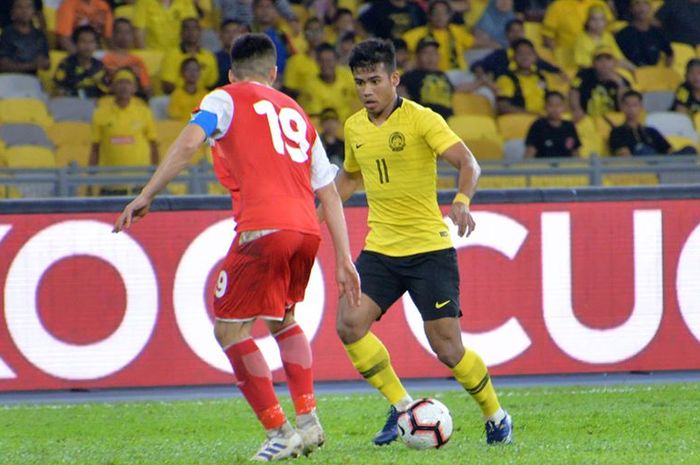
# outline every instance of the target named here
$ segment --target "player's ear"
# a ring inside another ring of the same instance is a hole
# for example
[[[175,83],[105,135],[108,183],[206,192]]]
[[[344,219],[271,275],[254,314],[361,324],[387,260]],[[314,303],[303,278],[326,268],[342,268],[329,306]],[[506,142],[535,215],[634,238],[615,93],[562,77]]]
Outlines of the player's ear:
[[[228,74],[228,78],[230,83],[234,83],[236,80],[234,75],[232,71],[232,70],[229,69]]]
[[[399,85],[400,81],[400,73],[397,71],[399,70],[395,70],[391,73],[390,78],[391,82],[394,87],[396,87]]]
[[[277,66],[275,64],[270,70],[270,72],[268,76],[270,84],[270,85],[274,85],[275,81],[276,82],[278,70]]]

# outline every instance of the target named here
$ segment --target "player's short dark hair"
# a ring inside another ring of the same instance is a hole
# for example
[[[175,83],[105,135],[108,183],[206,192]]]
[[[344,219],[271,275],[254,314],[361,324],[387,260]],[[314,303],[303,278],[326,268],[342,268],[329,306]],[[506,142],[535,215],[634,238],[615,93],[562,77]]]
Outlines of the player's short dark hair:
[[[133,25],[131,21],[127,18],[123,17],[117,17],[113,22],[113,29],[117,29],[115,28],[120,24],[125,24],[129,26],[130,28],[134,26]]]
[[[337,58],[337,52],[334,46],[326,42],[323,43],[316,47],[315,51],[317,55],[319,55],[323,52],[329,51],[332,52]]]
[[[506,33],[510,32],[513,27],[514,26],[519,25],[523,27],[524,27],[524,22],[521,20],[516,18],[516,19],[509,20],[506,24],[504,29]]]
[[[275,46],[271,39],[266,35],[261,33],[250,33],[242,35],[234,40],[230,51],[231,65],[231,69],[234,75],[240,78],[259,76],[265,76],[276,64],[277,58],[277,54]]]
[[[687,73],[692,70],[692,68],[696,67],[700,67],[700,59],[696,58],[692,58],[694,59],[689,60],[686,65],[686,73]]]
[[[352,49],[349,60],[349,66],[353,71],[361,68],[370,69],[375,67],[380,64],[384,64],[386,69],[390,73],[396,69],[396,59],[394,45],[389,41],[371,38],[364,41],[358,44]]]
[[[555,98],[553,97],[559,98],[563,100],[565,100],[565,99],[564,95],[560,92],[555,90],[545,91],[545,94],[544,99],[546,103],[550,98]]]
[[[524,46],[528,46],[533,50],[535,50],[534,44],[529,39],[525,38],[521,38],[514,41],[511,46],[514,51],[518,49],[519,47]]]
[[[622,96],[622,101],[624,101],[628,99],[629,98],[634,97],[638,98],[642,103],[643,99],[643,95],[639,92],[635,90],[630,89],[630,90],[625,91]]]
[[[92,34],[94,37],[96,42],[99,44],[100,40],[100,35],[92,26],[88,25],[84,25],[76,28],[71,35],[71,39],[73,43],[77,43],[77,42],[82,34]]]

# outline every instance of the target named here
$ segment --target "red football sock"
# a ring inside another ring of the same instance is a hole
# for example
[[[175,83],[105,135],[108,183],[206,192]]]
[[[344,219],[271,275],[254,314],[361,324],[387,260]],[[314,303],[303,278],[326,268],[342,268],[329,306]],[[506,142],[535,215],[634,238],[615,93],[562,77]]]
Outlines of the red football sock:
[[[286,376],[290,393],[294,404],[297,416],[308,413],[316,407],[313,389],[312,355],[308,340],[300,326],[294,323],[274,335],[280,350],[283,366]]]
[[[239,388],[266,430],[280,428],[286,421],[286,417],[280,405],[273,388],[271,372],[263,356],[253,338],[248,338],[225,349],[226,354],[233,368],[238,381]]]

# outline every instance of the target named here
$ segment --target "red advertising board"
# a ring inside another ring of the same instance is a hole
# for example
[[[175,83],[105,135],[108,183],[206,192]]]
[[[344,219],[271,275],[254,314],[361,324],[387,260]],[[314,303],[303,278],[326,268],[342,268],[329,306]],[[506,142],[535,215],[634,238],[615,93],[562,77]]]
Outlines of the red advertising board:
[[[471,238],[455,240],[459,255],[464,341],[482,354],[494,374],[530,374],[648,370],[700,369],[700,200],[669,200],[663,201],[597,202],[479,205],[474,208],[477,228]],[[114,213],[87,213],[0,215],[0,286],[2,290],[0,332],[0,390],[13,390],[211,384],[232,382],[231,371],[214,341],[209,310],[216,269],[233,236],[233,222],[228,211],[154,212],[125,234],[110,234]],[[356,375],[334,331],[337,294],[333,278],[333,255],[326,231],[304,303],[298,306],[297,316],[312,342],[317,380],[356,379]],[[419,315],[407,297],[397,302],[373,329],[390,350],[396,370],[402,377],[441,377],[450,375],[427,348]],[[346,208],[354,254],[360,252],[367,229],[365,207]],[[280,363],[275,344],[262,328],[256,328],[256,337],[278,380]]]

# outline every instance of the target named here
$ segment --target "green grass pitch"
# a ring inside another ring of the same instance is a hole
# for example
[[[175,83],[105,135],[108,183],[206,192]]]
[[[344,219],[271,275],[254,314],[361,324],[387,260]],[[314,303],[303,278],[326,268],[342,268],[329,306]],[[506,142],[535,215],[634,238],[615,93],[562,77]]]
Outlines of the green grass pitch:
[[[318,397],[318,407],[327,432],[327,445],[307,458],[303,457],[286,463],[343,465],[364,464],[373,465],[450,464],[595,465],[599,464],[652,465],[700,464],[700,384],[672,384],[668,385],[624,385],[501,389],[501,401],[513,416],[515,427],[515,443],[505,447],[487,447],[477,406],[461,391],[414,393],[414,397],[431,395],[447,404],[454,418],[455,430],[449,443],[441,450],[413,451],[398,443],[380,448],[370,445],[370,439],[383,423],[386,405],[378,394],[328,395]],[[222,400],[5,406],[0,408],[0,465],[40,464],[103,465],[150,464],[217,465],[246,463],[262,441],[263,433],[243,399]],[[291,412],[289,397],[282,397],[286,412]]]

